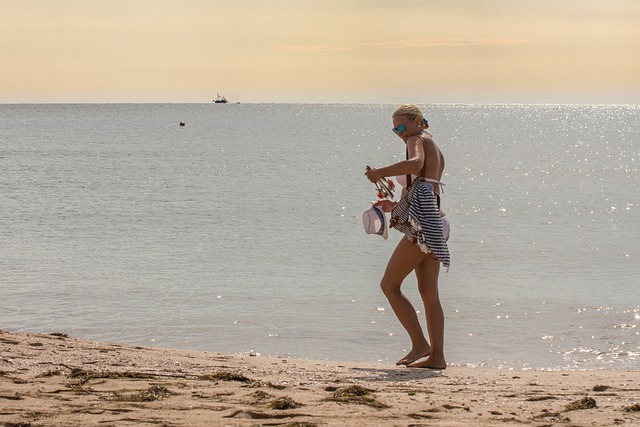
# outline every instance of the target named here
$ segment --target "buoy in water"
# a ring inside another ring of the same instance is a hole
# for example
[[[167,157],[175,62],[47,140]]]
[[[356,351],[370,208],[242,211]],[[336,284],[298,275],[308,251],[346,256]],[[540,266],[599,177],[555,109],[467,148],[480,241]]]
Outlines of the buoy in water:
[[[184,121],[180,121],[180,124],[179,125],[183,127],[184,125],[185,127],[185,122]]]

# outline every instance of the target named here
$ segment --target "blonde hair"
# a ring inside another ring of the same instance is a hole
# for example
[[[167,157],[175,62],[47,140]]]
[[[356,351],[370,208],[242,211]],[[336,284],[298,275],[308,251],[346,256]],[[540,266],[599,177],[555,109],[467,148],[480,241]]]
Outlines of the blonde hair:
[[[420,125],[425,127],[423,128],[428,128],[428,123],[425,123],[424,117],[420,109],[416,105],[412,104],[402,104],[393,113],[392,117],[403,115],[408,116],[414,119],[419,116],[420,120]]]

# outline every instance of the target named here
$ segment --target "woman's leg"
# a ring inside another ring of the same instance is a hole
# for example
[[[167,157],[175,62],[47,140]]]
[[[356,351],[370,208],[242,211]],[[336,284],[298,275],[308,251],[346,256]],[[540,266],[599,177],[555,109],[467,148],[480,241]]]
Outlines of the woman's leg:
[[[420,294],[424,304],[426,316],[428,334],[431,345],[431,353],[426,360],[408,365],[411,367],[442,369],[446,369],[446,361],[444,355],[444,326],[445,320],[443,310],[439,299],[438,284],[438,279],[440,267],[440,262],[429,255],[420,264],[416,269],[416,273]]]
[[[426,340],[413,305],[401,291],[401,285],[403,281],[427,256],[415,245],[405,237],[403,237],[392,254],[387,266],[381,282],[381,287],[399,321],[408,333],[410,337],[412,345],[411,351],[396,363],[399,365],[411,363],[430,354],[431,348]]]

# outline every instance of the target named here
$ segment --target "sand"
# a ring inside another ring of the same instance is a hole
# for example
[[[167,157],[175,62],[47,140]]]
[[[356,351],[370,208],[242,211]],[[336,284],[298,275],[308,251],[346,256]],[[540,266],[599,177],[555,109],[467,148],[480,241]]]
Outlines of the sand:
[[[381,365],[348,363],[138,347],[76,339],[63,334],[16,333],[0,331],[0,426],[401,426],[585,426],[640,425],[640,372],[614,371],[525,371],[459,367],[438,371]]]

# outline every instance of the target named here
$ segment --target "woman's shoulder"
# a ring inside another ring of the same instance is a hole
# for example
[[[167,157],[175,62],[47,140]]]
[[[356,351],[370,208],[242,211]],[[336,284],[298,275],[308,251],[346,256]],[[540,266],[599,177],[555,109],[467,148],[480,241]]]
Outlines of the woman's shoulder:
[[[411,143],[415,144],[427,142],[434,142],[433,137],[429,133],[423,132],[418,134],[417,134],[408,138],[406,143]]]
[[[435,142],[432,135],[429,133],[425,131],[424,131],[416,136],[426,142],[428,141],[429,142],[435,143]]]
[[[434,139],[433,139],[432,135],[426,132],[422,132],[421,134],[416,135],[416,143],[422,143],[424,147],[425,150],[436,149],[437,151],[437,146]]]

